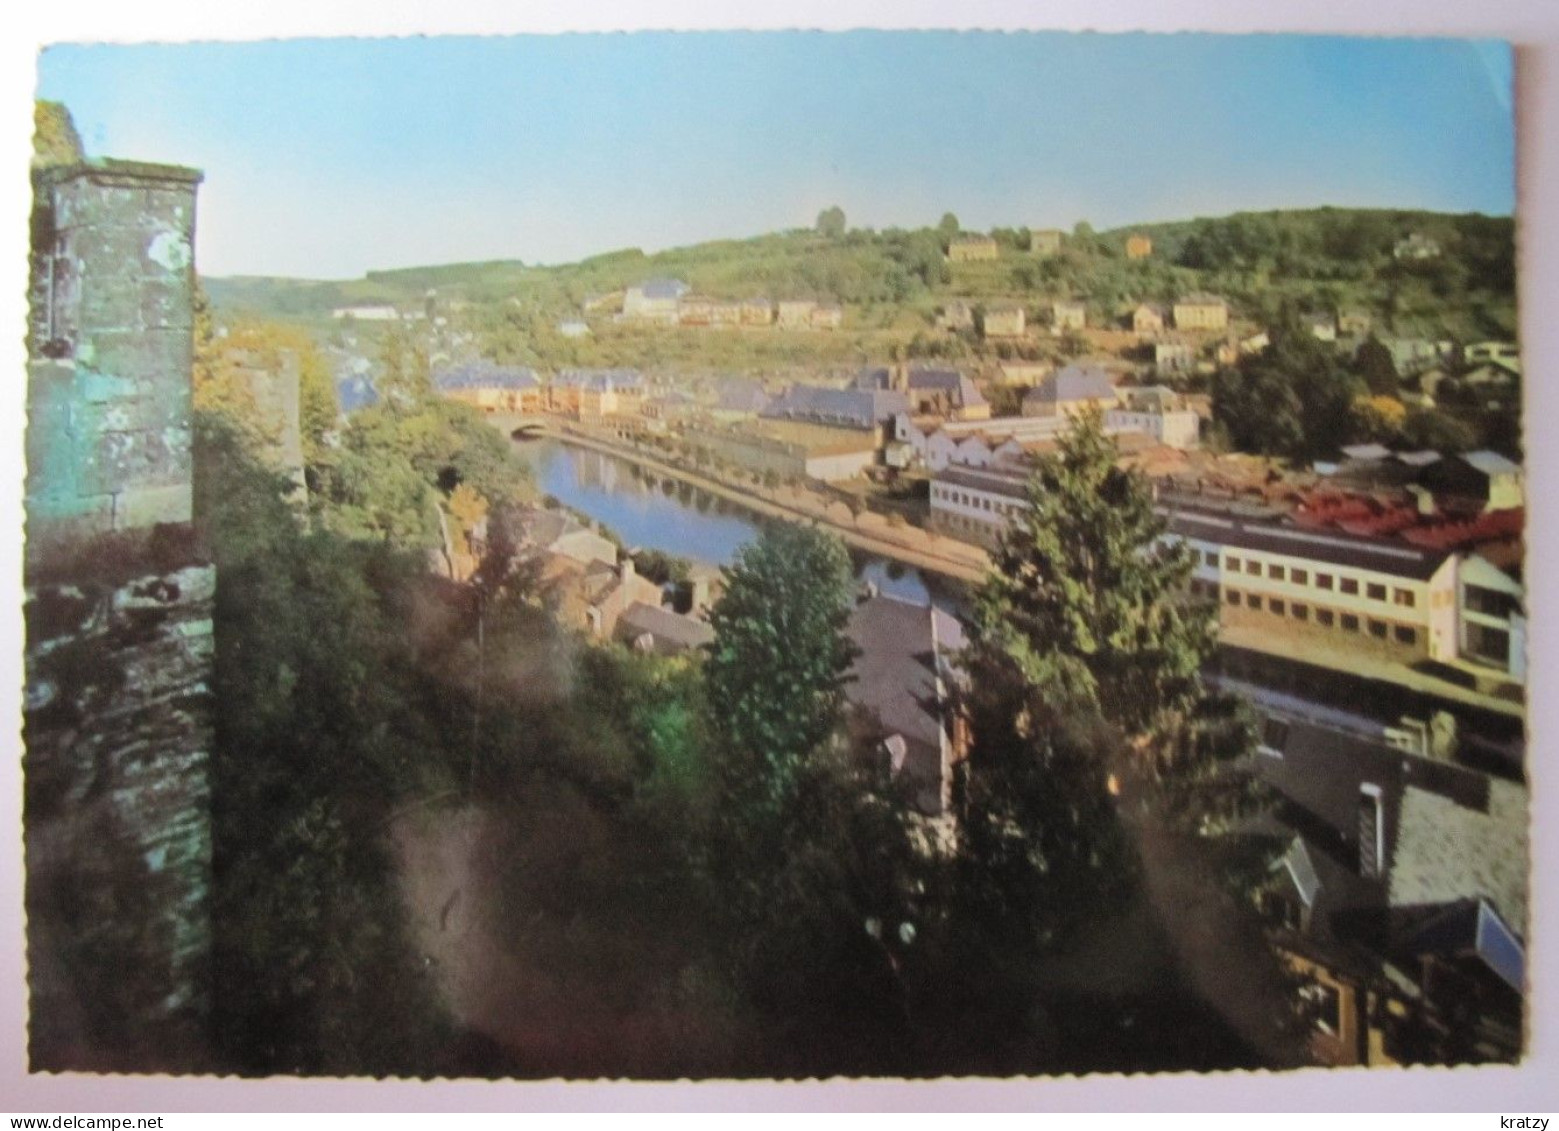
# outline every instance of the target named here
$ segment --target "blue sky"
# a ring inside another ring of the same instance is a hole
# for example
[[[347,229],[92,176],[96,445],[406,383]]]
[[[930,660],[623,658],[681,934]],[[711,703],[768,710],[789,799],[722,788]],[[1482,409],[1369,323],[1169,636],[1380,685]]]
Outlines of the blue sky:
[[[952,209],[967,227],[1117,225],[1255,209],[1332,204],[1511,213],[1515,196],[1510,52],[1486,41],[1046,33],[793,32],[314,40],[227,44],[53,46],[40,56],[40,95],[69,105],[89,152],[203,167],[197,258],[204,273],[351,277],[373,268],[488,259],[562,262],[621,247],[659,248],[811,224],[820,209],[838,202],[852,225],[924,226]]]

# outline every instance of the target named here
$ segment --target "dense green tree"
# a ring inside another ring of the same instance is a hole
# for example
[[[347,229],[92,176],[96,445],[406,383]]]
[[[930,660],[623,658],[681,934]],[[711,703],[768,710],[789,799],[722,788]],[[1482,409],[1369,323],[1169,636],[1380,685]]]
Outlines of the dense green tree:
[[[1390,350],[1372,333],[1359,347],[1354,360],[1354,370],[1364,382],[1372,395],[1394,397],[1399,396],[1401,380]]]
[[[742,798],[744,806],[775,811],[792,795],[802,766],[830,739],[838,725],[844,699],[844,680],[852,661],[851,647],[842,633],[849,614],[852,581],[848,553],[838,539],[818,529],[792,524],[767,526],[758,541],[742,549],[727,573],[725,590],[709,617],[716,638],[705,666],[712,723],[733,794]]]
[[[960,221],[955,214],[950,211],[944,213],[938,223],[937,228],[938,233],[945,239],[957,235],[961,229]]]
[[[76,162],[84,158],[84,149],[68,109],[61,103],[37,99],[34,111],[34,146],[32,164],[34,169]]]
[[[1213,644],[1208,617],[1185,604],[1185,589],[1193,564],[1190,551],[1177,542],[1159,542],[1165,523],[1154,512],[1151,492],[1139,471],[1117,466],[1118,452],[1095,413],[1065,435],[1056,454],[1039,459],[1030,482],[1028,502],[1009,525],[993,557],[993,567],[975,602],[972,655],[998,667],[1012,666],[1027,685],[1043,689],[1043,710],[1047,715],[1096,714],[1134,735],[1148,729],[1166,712],[1182,708],[1199,690],[1197,670]]]
[[[1351,434],[1351,415],[1354,397],[1361,391],[1361,383],[1342,369],[1331,349],[1306,330],[1291,303],[1280,310],[1269,331],[1270,343],[1264,350],[1244,358],[1234,370],[1219,373],[1213,381],[1213,414],[1224,425],[1237,448],[1251,452],[1297,458],[1315,458],[1333,453]]]
[[[817,233],[832,238],[838,238],[844,235],[846,230],[846,215],[840,206],[834,205],[820,212],[817,218],[815,226]]]
[[[221,417],[202,416],[197,427],[196,520],[217,564],[215,659],[216,740],[212,757],[214,1034],[226,1062],[242,1073],[413,1073],[439,1070],[447,1029],[408,937],[383,826],[397,802],[443,776],[437,723],[416,708],[422,696],[408,677],[408,638],[387,594],[420,573],[420,563],[322,534],[304,535],[283,498],[291,484],[262,466],[246,448],[244,436]]]

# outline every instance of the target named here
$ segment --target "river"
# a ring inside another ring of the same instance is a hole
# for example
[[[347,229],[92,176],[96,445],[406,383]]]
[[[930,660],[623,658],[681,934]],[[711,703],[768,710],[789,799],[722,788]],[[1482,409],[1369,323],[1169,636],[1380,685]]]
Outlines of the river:
[[[626,547],[653,549],[716,566],[733,564],[738,549],[758,537],[762,519],[721,498],[689,486],[647,481],[636,465],[620,458],[571,446],[552,438],[513,441],[519,454],[531,466],[540,492],[613,530]],[[859,580],[875,584],[881,592],[923,604],[932,602],[955,613],[960,602],[957,584],[937,578],[929,580],[915,568],[877,556],[851,550]]]

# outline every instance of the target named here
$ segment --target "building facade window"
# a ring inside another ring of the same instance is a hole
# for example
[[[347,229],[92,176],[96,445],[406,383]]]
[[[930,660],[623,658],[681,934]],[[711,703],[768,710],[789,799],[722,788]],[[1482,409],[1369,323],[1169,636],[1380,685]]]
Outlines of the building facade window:
[[[1248,575],[1259,576],[1261,572],[1261,564],[1253,560],[1245,562],[1245,570]]]
[[[1307,585],[1309,581],[1309,575],[1307,570],[1295,568],[1290,571],[1290,579],[1293,584],[1300,585]]]
[[[1374,583],[1369,583],[1366,587],[1366,595],[1370,600],[1385,601],[1387,597],[1387,588],[1384,584]]]
[[[1348,578],[1341,578],[1339,585],[1339,591],[1345,595],[1357,595],[1359,592],[1359,584],[1356,579]]]
[[[1291,614],[1297,620],[1302,621],[1308,621],[1309,617],[1309,609],[1307,605],[1295,602],[1291,607]]]
[[[1395,640],[1399,643],[1410,646],[1416,645],[1417,641],[1417,631],[1413,628],[1408,626],[1398,625],[1394,627],[1394,634]]]
[[[1372,619],[1368,621],[1368,630],[1371,636],[1380,639],[1385,639],[1388,634],[1388,626],[1385,622]]]
[[[1340,616],[1340,623],[1343,630],[1357,633],[1360,629],[1360,619],[1355,615],[1345,613]]]
[[[1285,615],[1286,611],[1286,605],[1283,600],[1274,598],[1269,601],[1269,608],[1272,613],[1278,615]]]
[[[1410,608],[1415,607],[1416,603],[1415,595],[1413,591],[1408,589],[1398,588],[1394,592],[1394,603],[1398,606]]]
[[[1316,613],[1316,622],[1322,626],[1329,628],[1334,626],[1335,622],[1335,615],[1331,610],[1325,609],[1319,609]]]
[[[1316,576],[1316,584],[1317,588],[1328,591],[1334,589],[1334,580],[1332,575],[1319,572]]]

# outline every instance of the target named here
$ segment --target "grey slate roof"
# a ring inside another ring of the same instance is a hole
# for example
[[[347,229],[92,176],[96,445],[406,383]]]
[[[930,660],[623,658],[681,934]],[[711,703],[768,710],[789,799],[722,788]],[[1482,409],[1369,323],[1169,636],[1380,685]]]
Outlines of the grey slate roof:
[[[1230,547],[1308,558],[1313,561],[1423,581],[1432,577],[1452,554],[1448,550],[1416,546],[1402,541],[1373,538],[1330,530],[1322,531],[1302,529],[1256,518],[1233,517],[1226,513],[1206,513],[1190,508],[1167,510],[1170,533]]]
[[[478,360],[436,370],[432,376],[435,387],[442,389],[499,388],[514,390],[538,388],[539,381],[534,371],[527,367],[503,366],[484,360]]]
[[[1314,887],[1317,931],[1359,922],[1362,913],[1386,914],[1448,905],[1465,900],[1486,900],[1520,934],[1527,909],[1527,823],[1525,787],[1462,766],[1411,755],[1355,735],[1300,721],[1289,722],[1280,757],[1257,756],[1258,773],[1282,798],[1274,815],[1277,825],[1302,839],[1310,876],[1295,875],[1296,888]],[[1382,879],[1359,876],[1359,799],[1365,783],[1380,788],[1385,850]]]
[[[940,810],[943,709],[937,698],[937,679],[953,679],[952,657],[964,647],[963,626],[944,611],[888,596],[876,596],[860,602],[852,612],[845,632],[860,651],[845,690],[850,703],[875,717],[886,738],[897,734],[905,740],[904,771],[914,788],[917,804],[923,811],[934,813]]]
[[[719,389],[717,407],[721,411],[750,413],[757,414],[762,412],[770,402],[770,397],[758,382],[743,378],[733,378],[722,383]]]
[[[655,652],[666,653],[693,650],[712,643],[714,639],[713,629],[705,622],[664,608],[656,607],[640,602],[634,602],[628,606],[618,618],[616,633],[619,639],[633,643],[646,634],[652,638]]]
[[[794,385],[780,396],[770,401],[760,414],[766,418],[787,419],[867,430],[900,413],[909,412],[908,400],[901,393],[883,390],[837,389],[803,385]]]
[[[1058,404],[1094,399],[1111,398],[1115,395],[1114,383],[1108,371],[1097,365],[1071,364],[1045,378],[1023,398],[1026,403],[1032,402]]]
[[[677,279],[660,277],[646,280],[639,285],[639,289],[646,298],[655,299],[676,299],[680,297],[691,289],[688,283]]]
[[[558,373],[553,383],[562,387],[575,387],[596,391],[608,391],[616,389],[643,389],[644,381],[639,371],[631,369],[565,369]]]

